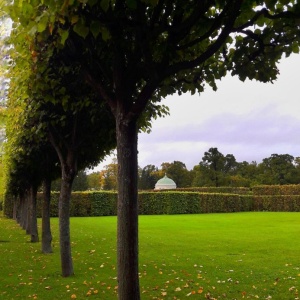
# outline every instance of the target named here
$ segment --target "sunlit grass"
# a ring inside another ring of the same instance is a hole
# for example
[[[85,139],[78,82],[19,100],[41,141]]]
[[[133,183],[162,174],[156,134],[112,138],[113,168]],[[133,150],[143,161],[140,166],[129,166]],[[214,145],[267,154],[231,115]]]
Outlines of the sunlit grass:
[[[140,281],[142,299],[275,299],[280,300],[297,299],[300,286],[300,213],[236,213],[231,214],[180,215],[170,216],[140,216]],[[28,237],[13,220],[0,219],[0,249],[2,265],[0,276],[0,299],[72,299],[85,299],[89,297],[96,299],[116,299],[117,288],[116,271],[116,217],[101,217],[97,218],[71,218],[71,232],[73,244],[72,252],[74,261],[75,276],[68,278],[61,278],[60,272],[58,233],[58,220],[52,218],[54,254],[44,255],[40,253],[40,244],[31,244]]]

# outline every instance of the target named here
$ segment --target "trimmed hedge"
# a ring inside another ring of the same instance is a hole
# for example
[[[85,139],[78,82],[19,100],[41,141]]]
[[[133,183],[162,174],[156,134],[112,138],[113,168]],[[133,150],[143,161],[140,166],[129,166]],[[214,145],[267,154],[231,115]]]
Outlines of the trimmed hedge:
[[[182,193],[178,192],[166,192],[162,193],[152,192],[144,192],[139,194],[139,212],[143,215],[152,215],[159,214],[157,215],[170,214],[194,214],[203,213],[226,212],[251,211],[252,206],[252,196],[246,196],[234,194],[220,194],[204,193],[186,192]]]
[[[226,193],[210,193],[190,192],[186,191],[182,192],[176,190],[160,192],[140,192],[138,200],[139,210],[139,214],[144,215],[175,214],[189,214],[208,213],[254,211],[300,211],[300,191],[298,195],[286,195],[280,194],[271,196],[269,195],[257,195],[258,187],[256,187],[255,195],[248,194]],[[72,193],[70,212],[70,216],[111,216],[117,214],[117,193],[108,191],[76,192]],[[59,192],[53,192],[51,197],[50,214],[53,218],[58,216],[58,208]],[[8,217],[12,217],[13,213],[13,204],[14,198],[6,194],[4,205],[4,214]],[[38,217],[41,217],[42,203],[42,194],[38,193]],[[275,186],[273,190],[277,192],[288,191],[280,186]],[[269,192],[273,188],[269,186],[263,187],[259,190]],[[296,193],[296,186],[286,186]]]
[[[253,205],[252,202],[253,197],[250,195],[245,195],[213,193],[179,192],[178,191],[160,193],[154,192],[143,192],[139,193],[139,214],[147,215],[168,214],[190,214],[220,212],[229,212],[250,211]],[[70,209],[70,216],[109,216],[117,214],[117,193],[113,192],[106,192],[76,192],[72,193]],[[53,218],[58,216],[58,207],[59,193],[55,192],[51,195],[50,214]],[[5,215],[11,218],[13,211],[13,197],[6,196]],[[41,217],[42,205],[42,194],[39,192],[37,202],[38,217]]]
[[[256,196],[257,195],[253,196],[253,211],[275,211],[280,212],[278,211],[285,212],[300,212],[300,195],[286,195],[268,196],[270,195]]]
[[[277,195],[300,195],[300,184],[296,184],[298,185],[267,185],[255,186],[252,188],[253,194],[257,196],[268,195],[272,196]]]
[[[189,188],[176,188],[176,192],[189,192],[208,193],[218,193],[237,194],[242,195],[247,194],[251,194],[252,192],[250,188],[244,187],[191,187]],[[154,192],[167,192],[174,191],[174,189],[168,189],[164,190],[157,190]]]

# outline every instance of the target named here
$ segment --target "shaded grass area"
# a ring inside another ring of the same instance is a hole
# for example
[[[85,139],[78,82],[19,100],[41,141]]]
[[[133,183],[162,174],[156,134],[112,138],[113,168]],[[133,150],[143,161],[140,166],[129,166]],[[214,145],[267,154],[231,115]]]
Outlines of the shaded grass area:
[[[299,299],[298,292],[300,288],[300,213],[250,213],[189,215],[140,216],[140,282],[142,299],[274,299],[278,300]],[[39,243],[31,244],[29,239],[14,221],[0,218],[0,250],[1,258],[0,289],[0,299],[87,299],[117,299],[116,260],[116,217],[111,217],[71,218],[72,251],[74,262],[75,276],[68,278],[61,278],[60,271],[58,233],[58,219],[52,219],[53,240],[54,254],[41,255]]]

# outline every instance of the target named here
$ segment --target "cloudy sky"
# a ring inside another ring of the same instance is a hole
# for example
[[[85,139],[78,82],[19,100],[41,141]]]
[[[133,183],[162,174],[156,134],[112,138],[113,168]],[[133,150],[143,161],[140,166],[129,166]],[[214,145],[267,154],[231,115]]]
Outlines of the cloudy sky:
[[[173,95],[161,102],[170,108],[170,116],[154,121],[151,134],[139,134],[139,165],[143,167],[149,164],[153,164],[158,167],[164,162],[181,161],[186,164],[187,168],[191,169],[202,160],[203,154],[211,147],[217,147],[222,154],[233,154],[239,162],[244,161],[254,161],[261,162],[263,158],[269,157],[272,153],[300,156],[300,81],[299,77],[300,55],[294,55],[284,60],[279,64],[280,74],[276,82],[265,84],[253,81],[240,82],[236,77],[227,76],[220,81],[216,92],[208,88],[200,96],[187,94],[180,96]],[[110,157],[105,162],[101,164],[100,168],[111,161]]]

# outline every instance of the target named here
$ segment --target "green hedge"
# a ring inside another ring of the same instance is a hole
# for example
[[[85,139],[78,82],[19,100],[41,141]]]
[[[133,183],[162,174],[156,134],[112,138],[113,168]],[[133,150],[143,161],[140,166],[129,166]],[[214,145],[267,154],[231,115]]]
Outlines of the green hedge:
[[[293,212],[300,212],[300,195],[281,195],[273,196],[265,195],[263,196],[253,196],[253,211],[272,211]]]
[[[252,196],[232,194],[222,194],[187,192],[182,193],[182,192],[169,191],[164,193],[152,192],[143,192],[139,194],[139,213],[144,215],[157,214],[191,214],[204,213],[223,212],[227,212],[250,211],[252,207]]]
[[[272,196],[266,195],[235,194],[229,193],[214,193],[184,192],[174,191],[154,192],[140,192],[138,200],[139,210],[139,214],[145,215],[174,214],[188,214],[229,212],[256,211],[300,211],[300,195],[276,195]],[[72,193],[70,212],[70,216],[109,216],[117,214],[117,192],[102,191],[96,192],[76,192]],[[50,213],[52,217],[58,217],[58,207],[59,193],[53,191],[51,200]],[[4,209],[4,214],[8,217],[12,217],[13,211],[13,204],[14,198],[6,194]],[[42,203],[42,194],[38,194],[38,216],[41,217]]]
[[[252,194],[252,192],[250,188],[244,187],[191,187],[189,188],[176,188],[176,192],[189,192],[208,193],[218,193],[237,194],[241,195],[248,194]],[[168,190],[157,190],[154,192],[167,192],[174,191],[174,189],[169,189],[171,190],[166,189]]]
[[[267,185],[255,186],[252,188],[253,194],[257,196],[268,195],[272,196],[279,195],[300,195],[300,184],[296,184],[298,185]]]

